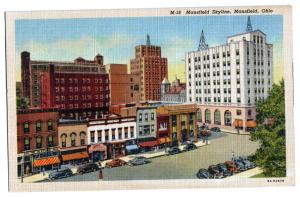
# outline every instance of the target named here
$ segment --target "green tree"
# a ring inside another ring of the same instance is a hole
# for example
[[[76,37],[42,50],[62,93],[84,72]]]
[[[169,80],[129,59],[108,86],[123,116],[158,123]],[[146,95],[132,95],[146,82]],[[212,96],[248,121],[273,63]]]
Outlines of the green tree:
[[[15,99],[17,99],[16,103],[17,107],[17,109],[28,109],[29,103],[28,99],[26,98],[17,96],[17,98]]]
[[[260,147],[255,153],[253,158],[259,167],[261,167],[266,177],[282,177],[286,176],[286,148],[285,125],[285,107],[284,80],[281,80],[279,84],[274,84],[271,89],[269,93],[269,97],[264,101],[260,101],[256,104],[257,116],[256,115],[257,122],[257,126],[255,131],[251,132],[251,140],[260,142]],[[269,123],[265,120],[272,120]]]

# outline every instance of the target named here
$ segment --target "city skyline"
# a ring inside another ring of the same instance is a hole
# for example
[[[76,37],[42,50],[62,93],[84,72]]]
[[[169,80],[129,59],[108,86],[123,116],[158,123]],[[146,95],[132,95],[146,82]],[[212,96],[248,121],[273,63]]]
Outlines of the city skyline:
[[[104,64],[115,63],[121,63],[129,65],[130,59],[134,58],[134,47],[141,44],[146,44],[146,35],[149,34],[151,39],[151,44],[162,47],[162,56],[168,58],[169,80],[173,81],[176,76],[185,82],[185,64],[183,60],[186,52],[196,50],[199,42],[201,31],[203,29],[206,37],[206,41],[210,47],[226,43],[226,37],[232,35],[245,32],[247,19],[247,16],[195,16],[187,17],[177,16],[175,17],[147,17],[125,18],[105,18],[83,19],[68,19],[26,20],[20,20],[16,21],[16,53],[17,81],[20,81],[20,53],[23,51],[30,51],[33,60],[72,61],[79,56],[88,59],[92,59],[98,52],[104,56]],[[266,33],[268,43],[273,44],[274,48],[274,83],[278,82],[283,76],[283,54],[282,43],[283,37],[282,16],[278,15],[268,16],[261,16],[251,16],[252,25],[254,30],[259,29]]]

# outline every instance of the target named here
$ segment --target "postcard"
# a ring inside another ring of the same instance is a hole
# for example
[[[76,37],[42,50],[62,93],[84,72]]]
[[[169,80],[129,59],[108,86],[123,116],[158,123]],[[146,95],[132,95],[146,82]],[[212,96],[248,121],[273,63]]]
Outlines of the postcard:
[[[291,6],[261,6],[239,7],[133,9],[103,10],[35,11],[5,12],[6,30],[8,125],[9,191],[44,191],[184,188],[290,186],[295,185],[293,107],[292,21]]]

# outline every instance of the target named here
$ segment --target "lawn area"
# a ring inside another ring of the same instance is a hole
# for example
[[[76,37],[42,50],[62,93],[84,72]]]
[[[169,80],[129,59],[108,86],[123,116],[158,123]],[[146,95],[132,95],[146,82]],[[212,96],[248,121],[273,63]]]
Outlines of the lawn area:
[[[253,176],[249,177],[252,178],[265,178],[267,177],[263,174],[265,173],[260,173],[258,174],[257,174]]]

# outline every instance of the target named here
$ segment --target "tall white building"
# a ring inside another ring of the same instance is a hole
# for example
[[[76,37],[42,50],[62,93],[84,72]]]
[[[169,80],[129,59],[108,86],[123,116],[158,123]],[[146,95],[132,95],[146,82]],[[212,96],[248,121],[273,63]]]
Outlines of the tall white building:
[[[244,33],[239,34],[227,37],[227,44],[212,47],[208,47],[205,43],[204,33],[202,32],[198,51],[187,52],[186,57],[186,68],[187,90],[187,101],[192,102],[214,104],[212,103],[222,104],[253,105],[258,100],[266,98],[268,91],[271,87],[272,83],[273,49],[272,44],[267,43],[266,36],[261,30],[253,30],[250,28]]]
[[[250,17],[248,17],[246,32],[239,34],[227,37],[227,43],[219,46],[210,47],[206,44],[203,31],[202,31],[198,50],[186,53],[186,66],[187,102],[194,102],[200,105],[210,105],[225,106],[246,107],[255,106],[255,102],[266,98],[273,82],[272,72],[273,70],[273,46],[267,42],[266,34],[259,30],[252,30]],[[242,119],[247,119],[247,116]]]

